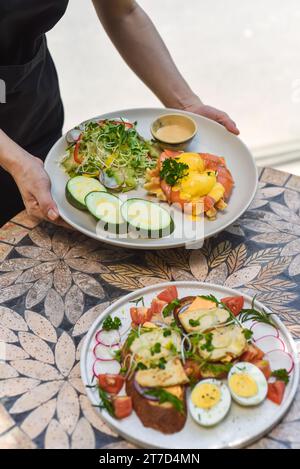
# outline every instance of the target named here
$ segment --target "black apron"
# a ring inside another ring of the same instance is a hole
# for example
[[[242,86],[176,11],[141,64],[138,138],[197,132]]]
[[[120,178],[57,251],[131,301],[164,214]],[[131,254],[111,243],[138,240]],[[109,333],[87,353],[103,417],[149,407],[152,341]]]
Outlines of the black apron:
[[[48,50],[45,33],[55,25],[63,15],[67,7],[68,0],[0,0],[0,80],[4,80],[6,87],[6,103],[0,103],[0,128],[13,140],[33,155],[44,159],[51,147],[61,135],[64,115],[59,89],[57,74],[50,54]],[[11,176],[0,167],[0,226],[14,215],[24,208],[20,194]]]

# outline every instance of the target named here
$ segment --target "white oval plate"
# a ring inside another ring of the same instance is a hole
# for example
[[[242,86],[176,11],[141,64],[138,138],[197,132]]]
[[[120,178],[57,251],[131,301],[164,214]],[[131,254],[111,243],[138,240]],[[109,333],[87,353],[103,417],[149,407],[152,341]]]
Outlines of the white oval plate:
[[[77,230],[93,238],[126,248],[145,249],[175,248],[185,245],[189,242],[201,240],[214,235],[230,225],[245,212],[253,199],[257,188],[257,170],[251,153],[240,139],[227,131],[220,125],[206,118],[190,113],[186,113],[194,118],[198,125],[198,134],[189,147],[190,151],[213,153],[225,157],[227,164],[233,175],[235,186],[227,210],[218,213],[216,220],[212,221],[205,220],[203,229],[198,226],[197,233],[193,228],[193,223],[186,215],[184,233],[182,227],[182,213],[178,210],[172,210],[176,229],[171,235],[158,239],[138,239],[115,237],[109,237],[105,231],[101,230],[91,215],[76,209],[69,204],[65,197],[65,188],[68,178],[59,164],[65,153],[66,146],[65,136],[58,140],[49,153],[46,159],[45,168],[51,179],[53,197],[57,204],[62,218]],[[144,138],[151,139],[150,127],[152,122],[160,115],[170,112],[184,113],[182,111],[167,109],[144,109],[122,110],[100,116],[96,119],[122,117],[132,122],[138,121],[137,129]],[[125,197],[146,197],[146,192],[142,187],[137,190],[127,193]],[[163,204],[165,208],[169,209],[168,204]]]
[[[289,332],[280,320],[274,315],[274,321],[279,329],[280,337],[289,353],[293,356],[295,367],[290,376],[290,381],[286,389],[284,400],[280,407],[267,400],[257,407],[245,408],[239,406],[233,402],[230,412],[225,419],[215,427],[209,429],[198,426],[189,415],[182,431],[169,435],[165,435],[155,430],[144,427],[134,412],[131,416],[123,420],[117,420],[113,418],[105,411],[99,411],[104,421],[115,431],[124,438],[135,444],[143,447],[167,449],[240,448],[250,444],[270,431],[283,417],[289,408],[295,396],[299,380],[299,366],[296,346]],[[129,294],[115,302],[101,314],[94,323],[88,333],[81,352],[81,374],[84,385],[90,385],[92,378],[92,369],[94,361],[93,350],[95,343],[95,333],[101,329],[101,324],[107,315],[118,315],[122,321],[122,329],[130,326],[131,321],[129,309],[133,305],[129,302],[144,295],[145,302],[147,306],[155,296],[166,287],[170,285],[177,285],[179,297],[200,294],[204,295],[213,294],[218,298],[237,295],[239,293],[228,288],[211,284],[187,281],[163,283],[144,288]],[[87,388],[87,394],[93,405],[99,405],[99,397],[95,389]],[[245,295],[245,307],[251,307],[252,298]],[[258,337],[260,325],[255,325],[255,336]],[[263,305],[257,301],[256,305],[258,309],[262,309]],[[266,311],[270,312],[266,307]]]

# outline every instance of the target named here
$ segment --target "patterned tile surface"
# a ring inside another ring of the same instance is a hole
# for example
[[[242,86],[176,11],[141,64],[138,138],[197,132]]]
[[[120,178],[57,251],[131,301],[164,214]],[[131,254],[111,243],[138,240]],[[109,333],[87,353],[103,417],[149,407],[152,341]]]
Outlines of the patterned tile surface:
[[[115,448],[131,447],[111,431],[101,420],[88,401],[80,378],[79,359],[83,338],[96,317],[113,301],[127,292],[161,281],[190,279],[218,283],[255,295],[281,317],[295,338],[300,338],[300,188],[300,178],[267,168],[261,172],[259,190],[252,205],[239,221],[222,233],[206,241],[204,247],[198,251],[176,250],[139,252],[113,248],[89,239],[78,233],[43,223],[39,225],[22,213],[0,229],[0,345],[5,345],[5,361],[0,361],[0,448],[92,448],[96,447]],[[297,398],[285,420],[269,435],[251,447],[261,448],[284,448],[300,446],[300,390]]]

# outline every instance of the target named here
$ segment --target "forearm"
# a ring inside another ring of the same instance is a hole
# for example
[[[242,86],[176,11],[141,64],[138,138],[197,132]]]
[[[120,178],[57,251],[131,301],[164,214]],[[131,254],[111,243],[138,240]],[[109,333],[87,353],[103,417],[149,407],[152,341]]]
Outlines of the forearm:
[[[8,172],[13,176],[18,172],[24,161],[26,159],[30,156],[27,152],[14,142],[0,129],[0,166]]]
[[[166,107],[183,108],[187,107],[196,97],[178,70],[169,52],[155,27],[150,19],[138,4],[134,2],[126,2],[133,6],[121,14],[116,13],[118,5],[118,0],[110,0],[110,7],[103,6],[103,0],[93,0],[99,17],[107,33],[117,49],[126,62],[130,67],[153,92]]]
[[[50,187],[50,181],[43,167],[43,162],[38,158],[32,155],[22,148],[12,140],[0,129],[0,166],[12,175],[18,187],[28,213],[32,216],[39,218],[44,218],[51,221],[57,221],[59,214],[57,207],[51,196]]]

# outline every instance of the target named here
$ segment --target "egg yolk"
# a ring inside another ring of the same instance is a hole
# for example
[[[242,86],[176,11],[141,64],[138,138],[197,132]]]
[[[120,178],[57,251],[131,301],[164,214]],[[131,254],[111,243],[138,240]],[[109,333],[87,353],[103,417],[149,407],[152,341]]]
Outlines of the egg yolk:
[[[233,374],[230,379],[229,382],[229,387],[231,388],[232,392],[236,394],[238,396],[248,398],[246,397],[251,397],[255,396],[258,392],[258,387],[256,382],[250,375],[241,373],[242,374]]]
[[[200,173],[195,171],[190,171],[188,175],[182,179],[180,186],[181,192],[184,194],[188,194],[192,197],[202,197],[208,194],[212,189],[216,183],[216,177],[215,173],[211,172]]]
[[[195,153],[182,153],[178,159],[179,162],[183,163],[188,165],[190,170],[192,171],[203,172],[205,169],[205,165],[203,160],[199,154]]]
[[[196,407],[204,409],[208,409],[213,407],[218,404],[221,398],[221,393],[219,387],[213,384],[209,383],[205,383],[198,386],[193,390],[191,397],[192,402]]]

